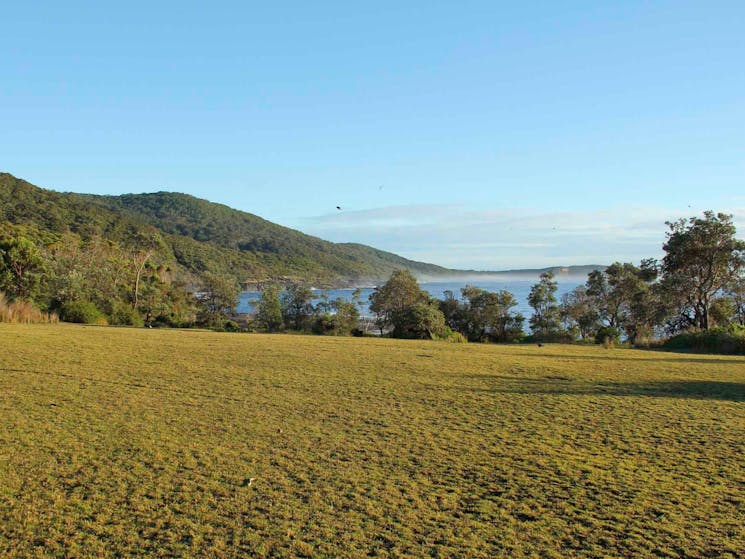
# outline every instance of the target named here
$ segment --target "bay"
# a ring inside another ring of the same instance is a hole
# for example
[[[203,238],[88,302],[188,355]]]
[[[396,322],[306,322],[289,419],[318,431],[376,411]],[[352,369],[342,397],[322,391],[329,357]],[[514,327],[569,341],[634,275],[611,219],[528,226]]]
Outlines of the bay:
[[[531,287],[538,281],[534,279],[472,279],[468,281],[445,281],[420,283],[421,287],[437,299],[444,299],[446,291],[451,291],[456,298],[460,298],[462,288],[468,285],[474,286],[492,292],[503,290],[510,291],[519,303],[516,309],[528,319],[532,314],[532,309],[527,302]],[[259,292],[253,291],[241,292],[237,312],[242,313],[252,313],[255,305],[260,296]],[[585,283],[585,278],[573,277],[557,278],[557,301],[564,294]],[[374,291],[374,287],[361,287],[360,310],[363,317],[372,315],[369,309],[369,297]],[[330,301],[340,298],[351,301],[355,289],[351,288],[324,290]],[[313,289],[315,295],[314,304],[321,300],[323,290]]]

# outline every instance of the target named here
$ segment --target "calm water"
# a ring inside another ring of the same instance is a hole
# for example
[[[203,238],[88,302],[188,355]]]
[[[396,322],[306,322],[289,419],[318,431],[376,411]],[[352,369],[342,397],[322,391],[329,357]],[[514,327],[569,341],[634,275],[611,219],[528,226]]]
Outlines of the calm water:
[[[532,310],[528,304],[527,298],[532,286],[537,283],[537,279],[526,279],[524,280],[486,280],[482,281],[476,280],[465,282],[429,282],[420,284],[422,288],[438,299],[444,298],[445,291],[451,290],[456,297],[460,298],[460,289],[469,284],[493,292],[504,290],[510,291],[518,301],[517,309],[527,318],[532,315]],[[243,292],[240,297],[238,312],[252,312],[254,303],[259,299],[259,292]],[[560,299],[561,295],[584,283],[584,278],[558,279],[557,299]],[[351,300],[354,289],[333,289],[326,292],[330,301],[340,297],[347,300]],[[363,316],[371,316],[368,306],[369,296],[375,290],[372,288],[361,288],[362,295],[361,300],[364,304],[361,310]],[[313,290],[320,297],[322,292],[318,290]],[[318,302],[318,297],[313,303]]]

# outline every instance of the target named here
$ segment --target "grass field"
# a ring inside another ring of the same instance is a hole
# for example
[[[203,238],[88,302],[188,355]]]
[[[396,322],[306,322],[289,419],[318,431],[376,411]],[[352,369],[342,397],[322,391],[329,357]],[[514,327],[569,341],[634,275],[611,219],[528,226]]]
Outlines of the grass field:
[[[745,557],[745,359],[573,346],[490,346],[371,339],[229,334],[56,325],[0,326],[0,557],[539,557]]]

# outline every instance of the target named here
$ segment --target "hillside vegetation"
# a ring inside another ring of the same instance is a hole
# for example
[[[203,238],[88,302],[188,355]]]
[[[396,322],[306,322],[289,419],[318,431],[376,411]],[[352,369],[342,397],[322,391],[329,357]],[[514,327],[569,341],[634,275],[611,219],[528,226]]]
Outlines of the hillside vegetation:
[[[0,513],[0,556],[17,558],[76,557],[394,557],[547,558],[670,557],[741,557],[745,544],[745,363],[742,358],[701,356],[556,345],[466,345],[413,341],[273,335],[236,335],[194,331],[102,328],[90,326],[24,326],[0,324]]]
[[[0,220],[28,228],[47,238],[69,232],[79,235],[84,241],[96,235],[123,245],[137,245],[143,239],[156,239],[162,258],[172,260],[184,271],[198,276],[206,271],[219,274],[229,274],[244,282],[260,282],[275,278],[294,278],[313,283],[330,285],[386,279],[394,269],[408,269],[418,274],[443,274],[452,271],[434,265],[408,260],[394,254],[357,244],[336,244],[277,225],[253,215],[183,194],[164,192],[115,196],[101,196],[54,192],[40,188],[6,173],[0,173]]]

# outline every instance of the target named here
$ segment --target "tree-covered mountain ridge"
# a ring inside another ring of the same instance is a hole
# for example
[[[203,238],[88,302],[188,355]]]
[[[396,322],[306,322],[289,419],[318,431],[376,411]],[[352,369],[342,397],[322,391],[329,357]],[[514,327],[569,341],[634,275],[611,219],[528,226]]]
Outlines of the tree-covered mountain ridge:
[[[182,193],[166,192],[112,196],[58,192],[41,188],[8,173],[0,173],[0,221],[28,227],[39,235],[53,236],[71,232],[85,239],[98,236],[121,245],[134,247],[144,239],[158,247],[161,259],[174,261],[182,271],[197,277],[206,272],[231,275],[247,286],[273,280],[295,280],[326,286],[355,285],[378,282],[388,277],[395,269],[407,269],[420,278],[432,279],[482,274],[487,272],[457,270],[407,259],[395,254],[357,243],[334,243],[273,223],[255,215]],[[583,267],[553,267],[553,271],[562,274],[586,273]],[[510,270],[508,274],[518,274],[522,271]],[[535,275],[543,270],[529,270]]]

